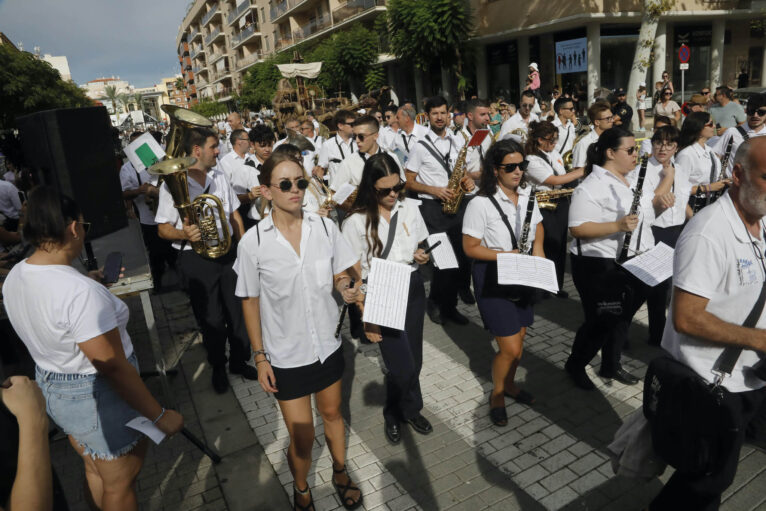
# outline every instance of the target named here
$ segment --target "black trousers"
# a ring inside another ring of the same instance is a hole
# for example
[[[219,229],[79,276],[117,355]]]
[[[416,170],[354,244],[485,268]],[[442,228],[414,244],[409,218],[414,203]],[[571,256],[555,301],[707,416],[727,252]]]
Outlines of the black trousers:
[[[471,275],[470,268],[470,261],[464,254],[462,244],[462,224],[466,206],[471,197],[464,197],[458,212],[453,215],[443,214],[441,201],[435,200],[423,199],[420,210],[427,227],[429,234],[446,232],[457,258],[459,266],[457,269],[441,270],[434,267],[433,278],[429,295],[429,299],[439,305],[442,310],[450,310],[455,309],[457,302],[457,295],[459,290],[469,288]]]
[[[154,225],[140,224],[144,243],[149,255],[149,263],[155,289],[161,287],[161,279],[165,269],[165,264],[175,264],[176,258],[175,250],[173,249],[170,241],[160,238],[158,234],[158,226]]]
[[[672,283],[672,279],[668,279],[652,288],[647,288],[647,304],[649,324],[649,343],[655,345],[659,345],[662,339],[666,320],[666,312],[669,302]],[[674,248],[679,237],[683,229],[683,225],[679,225],[665,228],[652,226],[652,231],[656,243],[662,242]]]
[[[250,356],[250,347],[242,312],[241,299],[235,296],[237,276],[233,269],[233,264],[236,257],[236,246],[232,246],[228,254],[217,259],[207,259],[190,250],[181,251],[178,257],[178,264],[186,290],[189,296],[194,314],[200,327],[209,362],[212,366],[221,366],[226,364],[225,345],[228,338],[230,349],[230,365],[240,365],[246,363]]]
[[[723,456],[722,462],[711,473],[700,476],[691,476],[676,471],[650,505],[651,511],[713,511],[719,509],[722,494],[732,483],[736,473],[741,447],[744,442],[747,426],[755,417],[766,397],[766,391],[761,389],[752,391],[737,393],[728,393],[725,398],[739,414],[739,432],[737,440],[731,450]]]
[[[613,259],[572,255],[571,260],[572,277],[581,299],[585,320],[577,331],[568,362],[574,368],[583,369],[601,349],[602,357],[600,374],[611,377],[620,367],[620,360],[622,348],[628,336],[629,327],[633,316],[645,299],[647,286],[624,270],[620,268]]]
[[[409,296],[404,331],[382,328],[383,340],[378,344],[387,370],[386,381],[387,394],[383,414],[386,421],[395,422],[411,419],[418,415],[423,407],[423,402],[419,380],[422,364],[423,331],[425,308],[425,290],[422,276],[416,271],[410,274]]]
[[[555,265],[559,289],[563,288],[564,275],[566,264],[567,247],[568,217],[570,201],[566,198],[558,200],[558,207],[554,210],[541,210],[543,220],[544,234],[544,240],[543,247],[546,258],[554,262]]]

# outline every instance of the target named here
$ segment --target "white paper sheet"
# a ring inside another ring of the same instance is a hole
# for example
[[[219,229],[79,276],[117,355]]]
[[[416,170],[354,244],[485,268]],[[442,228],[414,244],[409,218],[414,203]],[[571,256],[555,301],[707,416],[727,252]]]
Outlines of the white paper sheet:
[[[518,254],[502,253],[497,255],[498,277],[498,283],[504,285],[519,285],[537,288],[556,293],[559,289],[556,275],[555,264],[550,260],[540,257]]]
[[[157,162],[162,161],[166,154],[165,152],[150,133],[145,133],[132,141],[129,145],[125,147],[124,151],[127,157],[137,171],[139,172],[151,165],[155,161]]]
[[[371,268],[367,278],[367,290],[364,309],[363,321],[369,323],[404,331],[408,299],[411,269],[409,265],[392,262],[378,258],[372,258]]]
[[[137,417],[126,423],[126,426],[131,428],[144,434],[156,444],[159,445],[164,439],[166,435],[150,420],[142,416],[141,417]]]
[[[435,233],[428,236],[427,240],[429,248],[433,246],[441,240],[441,244],[431,251],[430,255],[436,267],[440,269],[454,269],[458,268],[458,262],[452,246],[446,233]]]
[[[654,287],[672,276],[674,249],[660,241],[654,248],[628,260],[621,265],[647,285]]]
[[[333,200],[339,205],[343,204],[348,198],[356,189],[356,187],[349,183],[343,183],[339,188],[333,195]]]

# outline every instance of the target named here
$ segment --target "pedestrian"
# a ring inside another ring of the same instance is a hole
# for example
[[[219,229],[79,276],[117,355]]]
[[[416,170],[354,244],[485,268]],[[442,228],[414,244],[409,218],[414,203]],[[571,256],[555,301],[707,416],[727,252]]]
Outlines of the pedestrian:
[[[637,91],[636,98],[637,98],[636,105],[636,110],[638,114],[639,126],[638,131],[642,132],[645,131],[644,123],[645,122],[647,91],[645,82],[641,82]]]
[[[666,116],[674,120],[674,124],[676,127],[680,126],[681,116],[681,110],[679,105],[674,101],[672,99],[673,92],[671,88],[664,87],[660,94],[659,101],[655,103],[654,116],[659,115]]]

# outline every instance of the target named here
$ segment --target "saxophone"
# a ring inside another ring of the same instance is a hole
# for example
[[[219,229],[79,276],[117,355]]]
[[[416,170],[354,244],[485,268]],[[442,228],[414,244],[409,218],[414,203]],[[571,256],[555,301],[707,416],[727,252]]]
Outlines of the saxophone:
[[[528,255],[531,254],[531,245],[529,242],[529,235],[532,217],[537,196],[536,186],[533,184],[527,204],[527,208],[519,242],[519,250],[520,254]]]
[[[467,152],[469,148],[467,138],[466,142],[459,154],[454,168],[449,178],[447,188],[453,192],[453,198],[442,203],[442,211],[446,214],[456,214],[459,209],[460,205],[465,194],[465,190],[460,182],[466,174],[466,160]]]
[[[569,197],[571,196],[574,190],[573,188],[563,188],[561,189],[540,191],[535,194],[539,209],[554,210],[558,207],[558,200]]]

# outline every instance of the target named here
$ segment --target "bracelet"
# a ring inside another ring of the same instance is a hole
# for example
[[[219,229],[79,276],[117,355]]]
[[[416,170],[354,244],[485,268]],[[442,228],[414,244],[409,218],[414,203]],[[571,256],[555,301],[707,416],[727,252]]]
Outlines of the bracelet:
[[[156,425],[159,420],[163,417],[166,411],[167,410],[163,407],[160,414],[159,415],[152,423],[154,425]]]
[[[259,363],[267,362],[265,363],[270,363],[269,360],[265,359],[263,360],[261,360],[255,363],[256,366],[256,368]]]
[[[256,350],[253,355],[253,358],[257,357],[258,355],[262,355],[266,358],[264,359],[270,363],[270,355],[264,350]],[[257,366],[257,361],[256,364]]]

